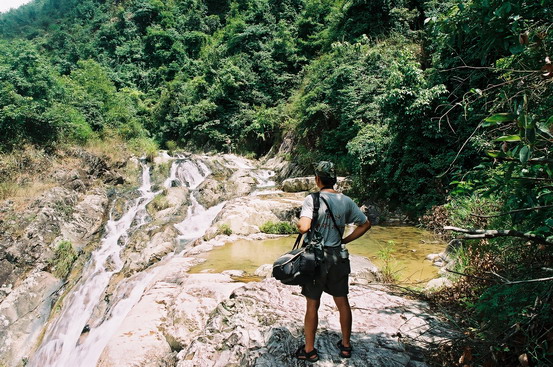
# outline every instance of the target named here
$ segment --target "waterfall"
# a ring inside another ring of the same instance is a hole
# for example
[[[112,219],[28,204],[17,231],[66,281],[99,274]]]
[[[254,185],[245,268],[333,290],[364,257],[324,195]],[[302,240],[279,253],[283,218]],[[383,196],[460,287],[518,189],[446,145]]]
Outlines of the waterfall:
[[[27,366],[34,367],[95,367],[106,346],[117,331],[132,308],[139,302],[145,291],[155,284],[155,278],[161,266],[155,266],[120,281],[109,298],[106,310],[102,308],[106,291],[112,277],[123,269],[124,262],[120,256],[121,251],[126,243],[126,239],[132,231],[146,224],[149,218],[145,206],[160,192],[153,192],[150,180],[150,168],[142,162],[142,181],[139,189],[140,197],[130,201],[124,214],[117,220],[109,219],[105,226],[105,234],[98,249],[91,254],[91,258],[85,266],[80,279],[63,301],[63,306],[47,327],[41,344],[36,352],[29,360]],[[195,198],[194,191],[211,173],[208,167],[201,161],[182,157],[173,158],[169,176],[164,182],[164,187],[185,186],[190,189],[190,203],[186,217],[183,221],[175,225],[181,234],[176,240],[181,245],[202,236],[209,227],[225,203],[206,209]],[[271,172],[259,171],[257,179],[261,188],[271,187]],[[240,161],[235,164],[241,168],[246,166],[245,162]],[[161,261],[166,261],[177,254],[172,253]]]
[[[101,241],[100,248],[92,253],[91,258],[84,268],[81,279],[75,286],[73,291],[67,295],[60,313],[55,320],[48,326],[41,345],[35,354],[29,361],[27,365],[31,367],[51,367],[95,365],[96,360],[91,365],[81,360],[76,348],[79,338],[113,275],[121,270],[124,264],[119,255],[122,248],[119,244],[119,240],[128,233],[134,220],[139,213],[145,212],[146,205],[152,200],[156,193],[152,192],[149,171],[149,167],[141,163],[143,171],[142,178],[142,183],[139,189],[141,196],[131,202],[126,212],[117,220],[110,219],[106,224],[106,234]]]
[[[202,236],[211,224],[224,205],[224,203],[214,206],[206,210],[197,200],[194,195],[193,191],[190,192],[190,202],[185,219],[180,223],[174,225],[181,234],[177,239],[180,246],[181,245]],[[175,178],[170,182],[178,181],[187,185],[192,190],[199,186],[211,172],[203,162],[199,161],[194,162],[190,161],[182,161],[172,165],[177,167],[175,170]],[[173,173],[173,169],[170,171]]]
[[[262,195],[280,193],[283,191],[275,189],[276,183],[274,180],[275,172],[271,170],[261,169],[256,169],[251,171],[250,175],[257,180],[258,183],[255,190],[250,194],[255,196],[258,195]]]
[[[191,205],[189,206],[187,215],[184,221],[175,225],[181,234],[178,238],[179,244],[185,243],[191,240],[201,237],[209,227],[214,219],[223,207],[225,202],[221,203],[206,210],[202,205],[198,203],[194,196],[191,193]]]
[[[165,180],[164,185],[165,188],[169,188],[173,186],[179,186],[186,185],[191,190],[196,189],[205,179],[211,172],[207,166],[202,161],[194,161],[187,159],[178,159],[172,163],[170,171],[170,176]]]

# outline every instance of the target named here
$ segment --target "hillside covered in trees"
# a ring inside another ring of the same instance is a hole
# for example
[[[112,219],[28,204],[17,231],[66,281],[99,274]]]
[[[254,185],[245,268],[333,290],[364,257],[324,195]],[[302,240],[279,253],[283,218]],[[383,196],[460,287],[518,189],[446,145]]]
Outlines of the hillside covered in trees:
[[[258,157],[276,150],[284,137],[293,139],[295,150],[285,158],[307,167],[319,159],[331,159],[353,179],[352,195],[361,200],[369,200],[401,211],[442,234],[444,225],[467,230],[468,239],[458,253],[456,286],[437,294],[434,300],[467,315],[459,325],[467,330],[466,339],[442,353],[458,360],[460,347],[473,346],[474,366],[544,366],[553,361],[552,261],[553,249],[553,0],[165,0],[38,0],[0,16],[0,154],[8,157],[29,146],[51,155],[60,147],[106,141],[121,143],[144,155],[159,149],[197,151],[231,151]],[[0,166],[0,199],[7,199],[16,177],[15,168],[3,162]]]

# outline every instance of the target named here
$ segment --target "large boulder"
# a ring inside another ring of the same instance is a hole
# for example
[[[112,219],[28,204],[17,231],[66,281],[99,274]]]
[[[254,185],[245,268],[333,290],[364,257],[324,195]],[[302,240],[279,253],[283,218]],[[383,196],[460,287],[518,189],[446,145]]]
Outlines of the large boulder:
[[[284,192],[298,192],[311,191],[313,192],[318,190],[313,176],[308,177],[300,177],[290,178],[286,179],[282,182],[281,187]]]
[[[225,187],[224,183],[215,179],[211,178],[207,178],[198,188],[197,194],[195,196],[199,203],[203,206],[208,208],[216,205],[221,202],[225,200]]]
[[[31,353],[34,343],[41,333],[43,325],[47,321],[54,301],[61,286],[62,282],[49,273],[42,271],[37,271],[32,273],[8,295],[0,304],[0,341],[0,354],[4,363],[9,367],[19,366],[21,361]]]
[[[262,225],[268,222],[290,221],[295,219],[299,212],[304,196],[305,195],[283,195],[277,194],[263,197],[255,196],[247,196],[232,200],[227,203],[215,219],[213,225],[209,228],[204,237],[208,239],[216,235],[219,229],[223,225],[228,226],[233,234],[244,235],[259,233]]]
[[[77,247],[82,247],[90,241],[91,237],[97,233],[102,228],[103,224],[104,214],[107,208],[108,200],[107,196],[104,190],[98,189],[94,189],[89,194],[85,195],[79,203],[73,207],[73,211],[70,219],[61,223],[60,227],[61,237],[72,242]]]
[[[255,188],[257,182],[250,174],[250,170],[246,169],[237,169],[230,177],[222,179],[211,178],[207,178],[198,188],[197,194],[195,196],[199,203],[208,209],[226,200],[247,195]]]

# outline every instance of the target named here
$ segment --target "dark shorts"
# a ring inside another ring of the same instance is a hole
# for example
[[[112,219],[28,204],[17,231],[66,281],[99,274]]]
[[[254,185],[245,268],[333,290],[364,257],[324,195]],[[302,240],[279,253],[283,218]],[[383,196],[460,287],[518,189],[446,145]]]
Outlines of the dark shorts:
[[[339,254],[341,249],[342,248],[339,247],[335,248],[325,248],[324,254],[325,254],[323,262],[321,266],[319,274],[314,281],[302,286],[302,293],[305,297],[313,299],[320,299],[323,291],[335,297],[346,297],[349,291],[349,283],[350,263],[349,259],[341,259]]]

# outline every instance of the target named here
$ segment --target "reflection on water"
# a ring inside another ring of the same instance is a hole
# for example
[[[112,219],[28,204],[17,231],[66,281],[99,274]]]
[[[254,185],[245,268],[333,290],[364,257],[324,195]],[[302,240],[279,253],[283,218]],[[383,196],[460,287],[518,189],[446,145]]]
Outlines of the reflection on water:
[[[383,261],[378,257],[378,253],[389,241],[393,241],[392,262],[392,269],[397,272],[400,283],[415,283],[427,281],[438,276],[438,268],[433,266],[431,262],[425,259],[428,254],[441,252],[445,248],[446,244],[440,241],[430,232],[414,227],[391,227],[375,226],[364,236],[348,245],[348,248],[351,253],[367,257],[378,267],[383,266]]]
[[[378,253],[389,240],[394,242],[392,254],[393,258],[392,266],[397,272],[401,283],[415,283],[429,280],[437,276],[437,268],[432,265],[430,261],[424,259],[427,254],[441,252],[446,245],[439,241],[429,232],[413,227],[392,227],[374,226],[367,234],[347,246],[350,253],[367,257],[373,261],[377,266],[383,266],[382,262],[378,257]],[[291,249],[296,236],[287,236],[278,238],[256,241],[240,240],[215,248],[211,251],[202,255],[207,261],[192,268],[190,272],[195,273],[204,272],[217,273],[227,270],[242,270],[247,274],[241,281],[258,279],[250,275],[262,264],[272,264],[277,257]]]

